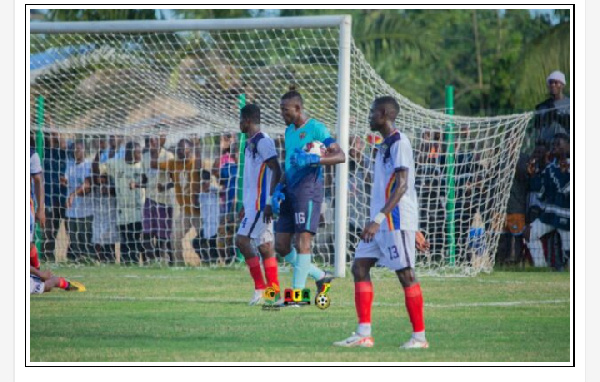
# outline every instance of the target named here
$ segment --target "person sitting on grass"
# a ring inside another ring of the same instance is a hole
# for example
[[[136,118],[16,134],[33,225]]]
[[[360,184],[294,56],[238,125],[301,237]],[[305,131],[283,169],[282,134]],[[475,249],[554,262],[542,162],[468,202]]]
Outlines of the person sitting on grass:
[[[33,266],[30,266],[30,294],[40,294],[51,291],[54,288],[60,288],[66,291],[76,291],[83,292],[87,290],[84,285],[75,281],[69,281],[62,277],[54,276],[50,270],[42,271]]]

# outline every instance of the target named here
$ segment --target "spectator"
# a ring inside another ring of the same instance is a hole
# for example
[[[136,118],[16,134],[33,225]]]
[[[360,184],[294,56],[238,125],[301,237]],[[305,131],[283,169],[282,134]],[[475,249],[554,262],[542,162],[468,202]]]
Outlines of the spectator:
[[[125,155],[125,146],[122,146],[121,143],[123,139],[122,136],[116,135],[110,135],[108,142],[108,147],[106,147],[106,142],[101,141],[100,146],[100,154],[99,163],[105,163],[109,159],[115,158],[116,159],[123,159]]]
[[[534,127],[537,131],[538,137],[548,149],[555,134],[561,133],[570,136],[570,99],[562,93],[566,84],[566,79],[564,74],[559,71],[554,71],[548,76],[546,81],[549,93],[549,98],[536,106],[536,114],[534,118]]]
[[[172,243],[173,245],[173,265],[185,265],[183,253],[183,239],[191,228],[195,228],[197,236],[200,232],[201,228],[201,215],[199,206],[197,204],[197,197],[200,187],[200,180],[201,158],[196,158],[194,154],[194,148],[192,142],[188,139],[183,138],[179,141],[177,147],[176,157],[165,162],[158,162],[157,158],[151,158],[150,168],[156,168],[169,172],[172,179],[175,190],[175,195],[180,211],[178,218],[176,218],[173,227]]]
[[[523,234],[525,229],[526,223],[527,201],[529,185],[529,180],[527,176],[527,171],[528,157],[525,153],[521,153],[518,159],[514,177],[507,205],[505,231],[501,236],[499,247],[503,259],[498,259],[498,263],[502,261],[509,263],[520,263],[522,259],[524,244]]]
[[[172,253],[171,242],[173,211],[173,197],[171,176],[168,172],[151,167],[151,160],[155,160],[159,163],[165,163],[174,159],[174,154],[164,148],[166,137],[163,132],[160,137],[156,136],[148,138],[149,149],[143,156],[143,162],[144,172],[147,178],[146,189],[146,198],[143,213],[143,226],[145,253],[148,261],[159,261],[163,259],[169,261]],[[159,129],[166,130],[166,125],[159,125]]]
[[[355,240],[349,248],[349,255],[353,254],[354,247],[361,235],[362,229],[369,218],[369,195],[366,188],[369,182],[370,172],[366,167],[365,157],[364,155],[365,143],[360,136],[355,136],[351,138],[351,145],[349,151],[348,194],[348,222],[349,220],[348,232]]]
[[[142,150],[140,144],[136,142],[130,141],[125,146],[125,155],[122,159],[114,157],[99,165],[99,169],[101,173],[112,177],[115,185],[116,203],[118,212],[117,221],[120,236],[121,250],[121,264],[129,265],[138,263],[139,259],[138,255],[142,252],[142,209],[144,204],[145,194],[144,190],[136,187],[136,184],[143,184]]]
[[[534,190],[541,190],[541,199],[544,203],[542,213],[529,227],[527,238],[527,243],[535,266],[546,266],[546,262],[541,241],[542,236],[553,231],[557,231],[561,240],[561,256],[556,261],[555,265],[558,270],[562,270],[569,263],[570,253],[570,159],[569,136],[560,133],[555,135],[549,157],[550,162],[541,173],[540,182],[532,185]],[[533,168],[528,170],[532,172]]]
[[[528,225],[537,219],[541,214],[543,210],[543,203],[541,200],[540,186],[542,177],[542,172],[548,164],[548,153],[545,145],[540,141],[539,141],[527,163],[528,189],[526,220],[526,224]]]
[[[119,233],[117,223],[117,202],[115,196],[115,190],[109,179],[106,175],[96,176],[91,185],[92,191],[94,217],[92,227],[92,240],[99,261],[105,263],[114,263],[116,256],[116,242],[119,241]]]
[[[67,147],[66,140],[61,139],[56,131],[52,131],[46,135],[46,139],[44,151],[43,167],[45,170],[45,205],[46,223],[44,231],[44,244],[42,250],[42,254],[45,260],[51,262],[55,262],[55,250],[56,236],[60,227],[61,220],[65,219],[65,207],[67,188],[61,184],[60,180],[61,176],[65,173],[67,164]]]
[[[202,220],[202,228],[194,243],[194,247],[201,256],[203,262],[219,261],[219,257],[217,249],[217,238],[220,220],[219,205],[219,187],[216,181],[208,170],[201,170],[201,174],[200,191],[198,195],[198,204],[200,205]]]
[[[84,183],[92,174],[92,163],[85,159],[85,143],[80,140],[74,142],[74,160],[68,163],[61,181],[68,189],[68,198],[66,202],[67,231],[69,235],[70,242],[67,254],[67,258],[73,261],[88,260],[88,256],[94,252],[92,244],[93,201]]]

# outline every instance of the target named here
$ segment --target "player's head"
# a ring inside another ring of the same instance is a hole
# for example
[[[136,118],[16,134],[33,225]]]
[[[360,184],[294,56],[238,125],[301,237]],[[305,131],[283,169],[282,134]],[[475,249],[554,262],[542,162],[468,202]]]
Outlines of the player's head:
[[[137,163],[141,162],[142,156],[142,150],[141,146],[138,142],[132,141],[130,141],[126,143],[125,148],[125,161],[128,163]]]
[[[193,150],[193,146],[192,142],[188,139],[184,138],[179,141],[177,147],[177,157],[181,160],[187,159],[191,157]]]
[[[371,130],[375,131],[379,131],[389,124],[393,124],[399,113],[400,109],[398,102],[392,96],[383,96],[385,97],[380,97],[374,100],[371,107],[369,115],[369,121]]]
[[[302,114],[303,110],[303,100],[301,95],[296,91],[295,86],[291,86],[289,91],[281,97],[280,106],[281,115],[286,125],[289,125],[298,121]]]
[[[546,80],[546,81],[550,95],[554,97],[559,96],[563,91],[564,87],[566,84],[566,79],[565,74],[557,70],[551,73],[550,73]]]
[[[246,135],[251,129],[256,128],[260,125],[260,107],[255,104],[248,104],[241,109],[240,116],[240,131]]]
[[[85,158],[85,142],[82,140],[76,140],[74,144],[74,149],[73,153],[75,161],[78,163],[82,162]]]

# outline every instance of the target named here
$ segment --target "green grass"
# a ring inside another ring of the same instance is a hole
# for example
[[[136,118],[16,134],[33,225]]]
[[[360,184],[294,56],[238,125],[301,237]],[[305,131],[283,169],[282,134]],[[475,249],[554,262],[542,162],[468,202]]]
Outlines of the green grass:
[[[355,328],[354,289],[351,277],[334,281],[331,292],[332,306],[323,311],[313,306],[269,312],[245,305],[252,292],[252,284],[246,269],[156,269],[105,267],[53,268],[54,273],[83,282],[89,290],[85,294],[58,290],[42,295],[31,296],[31,362],[125,362],[182,361],[187,362],[220,361],[228,362],[245,361],[295,362],[301,361],[348,362],[503,362],[569,362],[570,328],[569,273],[501,272],[469,278],[422,278],[427,336],[431,346],[428,350],[401,351],[397,347],[410,336],[411,328],[404,306],[404,295],[393,273],[377,269],[374,273],[375,302],[372,315],[375,347],[371,349],[342,349],[331,346],[332,342],[346,338]],[[282,285],[290,285],[290,273],[281,273]]]

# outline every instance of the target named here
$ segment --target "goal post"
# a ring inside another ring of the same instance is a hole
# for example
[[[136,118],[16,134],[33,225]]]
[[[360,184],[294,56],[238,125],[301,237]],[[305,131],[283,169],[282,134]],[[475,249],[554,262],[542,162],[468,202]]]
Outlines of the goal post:
[[[36,109],[35,97],[31,98],[32,121],[46,119],[46,123],[31,124],[55,145],[69,151],[50,165],[45,178],[56,183],[66,170],[72,182],[78,182],[91,163],[108,181],[83,190],[81,205],[89,204],[86,214],[68,209],[66,219],[61,218],[59,233],[45,232],[44,238],[56,236],[55,244],[43,245],[43,257],[80,263],[107,260],[97,253],[98,249],[115,251],[111,261],[144,263],[156,253],[185,265],[236,263],[234,238],[238,225],[235,202],[243,194],[240,181],[242,148],[239,136],[240,95],[261,107],[261,128],[274,139],[281,161],[285,148],[283,141],[285,128],[279,110],[280,97],[293,85],[303,95],[306,114],[326,124],[347,156],[345,163],[323,168],[325,189],[320,224],[312,248],[317,262],[334,267],[336,276],[344,278],[348,262],[353,260],[363,226],[368,223],[373,164],[382,139],[369,130],[368,109],[375,98],[390,94],[401,104],[396,126],[409,137],[416,165],[416,190],[419,201],[419,231],[431,243],[431,251],[417,254],[417,270],[419,274],[468,275],[491,271],[519,151],[532,113],[489,117],[464,117],[424,108],[407,99],[378,75],[351,38],[351,16],[331,16],[258,18],[242,19],[30,23],[30,94],[45,97],[44,113]],[[179,145],[191,144],[194,155],[180,159],[180,167],[167,169],[141,168],[134,160],[115,173],[105,161],[111,158],[122,160],[128,143],[149,155],[153,138],[160,137],[166,157],[180,156]],[[168,222],[169,232],[153,233],[154,227],[145,225],[145,202],[161,199],[161,222]],[[145,177],[154,179],[150,186],[137,188]],[[76,149],[86,158],[73,164]],[[185,162],[190,158],[198,159],[194,164]],[[51,256],[44,252],[55,247]]]

